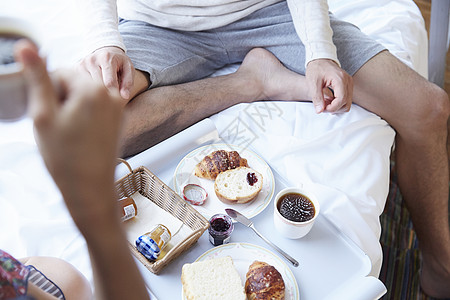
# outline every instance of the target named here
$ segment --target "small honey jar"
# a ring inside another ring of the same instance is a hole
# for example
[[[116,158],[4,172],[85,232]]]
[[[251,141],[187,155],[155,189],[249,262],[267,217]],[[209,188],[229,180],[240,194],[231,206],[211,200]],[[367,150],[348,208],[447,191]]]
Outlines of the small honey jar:
[[[136,241],[136,246],[138,251],[145,256],[149,261],[155,261],[158,257],[163,249],[171,239],[171,233],[169,229],[165,226],[161,224],[157,224],[150,232],[140,236]]]
[[[128,197],[118,200],[118,202],[121,213],[121,221],[125,221],[129,220],[133,218],[137,215],[137,207],[135,202],[133,198],[129,197]]]

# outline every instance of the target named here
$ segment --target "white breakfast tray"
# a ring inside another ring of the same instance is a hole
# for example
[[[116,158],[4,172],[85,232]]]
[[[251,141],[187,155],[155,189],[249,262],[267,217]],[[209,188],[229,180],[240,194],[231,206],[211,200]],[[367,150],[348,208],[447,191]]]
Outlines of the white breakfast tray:
[[[263,211],[252,219],[258,231],[299,261],[300,266],[295,268],[286,261],[293,273],[297,281],[301,300],[344,299],[379,299],[387,290],[380,280],[372,276],[368,276],[371,270],[371,262],[367,255],[323,216],[319,216],[310,233],[304,238],[297,240],[290,240],[279,236],[273,225],[273,205],[269,205]],[[211,120],[207,119],[128,160],[133,169],[144,165],[173,189],[174,172],[180,160],[191,151],[203,145],[221,141]],[[153,274],[139,264],[138,265],[150,290],[160,300],[180,299],[182,287],[180,277],[183,264],[192,262],[207,251],[213,248],[208,239],[207,230],[196,244],[181,255],[169,265],[158,275]],[[277,254],[275,250],[266,244],[250,229],[240,224],[236,224],[230,242],[245,242],[263,247]],[[290,184],[274,171],[275,183],[275,189],[274,194]],[[116,178],[125,175],[128,171],[121,163],[116,170]]]

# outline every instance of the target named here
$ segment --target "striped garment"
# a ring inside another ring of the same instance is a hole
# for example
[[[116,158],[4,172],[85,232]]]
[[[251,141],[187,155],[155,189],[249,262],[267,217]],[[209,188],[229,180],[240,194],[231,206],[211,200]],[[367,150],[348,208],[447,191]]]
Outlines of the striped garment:
[[[0,299],[33,299],[27,295],[27,288],[29,283],[36,286],[45,292],[59,299],[65,299],[64,295],[60,288],[52,281],[43,274],[32,265],[26,266],[6,252],[0,249]]]
[[[26,267],[29,269],[28,283],[32,283],[33,284],[45,292],[57,298],[57,299],[61,299],[65,300],[64,294],[58,286],[33,266],[31,265],[30,265]]]

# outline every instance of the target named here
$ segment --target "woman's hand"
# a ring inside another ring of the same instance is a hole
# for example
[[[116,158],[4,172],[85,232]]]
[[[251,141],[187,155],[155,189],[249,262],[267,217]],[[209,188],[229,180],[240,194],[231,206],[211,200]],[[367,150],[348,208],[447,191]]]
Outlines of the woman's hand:
[[[39,56],[36,47],[28,41],[22,41],[17,44],[16,59],[23,64],[24,68],[23,72],[27,83],[29,103],[29,114],[34,121],[36,138],[40,151],[48,169],[58,187],[61,191],[74,220],[82,231],[95,219],[102,218],[112,220],[117,214],[116,200],[114,184],[114,174],[118,150],[119,132],[121,125],[122,111],[121,98],[118,91],[108,91],[102,84],[94,82],[90,77],[67,71],[53,73],[51,79],[47,72],[45,63]],[[104,201],[100,199],[110,199]]]

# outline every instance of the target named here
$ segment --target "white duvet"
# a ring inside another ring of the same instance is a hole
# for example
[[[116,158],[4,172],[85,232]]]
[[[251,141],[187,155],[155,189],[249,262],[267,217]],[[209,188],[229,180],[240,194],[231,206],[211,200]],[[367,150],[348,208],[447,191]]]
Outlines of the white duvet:
[[[230,128],[240,129],[239,137],[250,141],[249,145],[269,163],[274,170],[294,184],[306,184],[312,187],[321,201],[322,213],[348,236],[370,257],[373,266],[372,275],[377,276],[381,268],[382,255],[379,239],[381,230],[379,220],[385,204],[389,181],[389,158],[394,139],[394,131],[380,118],[354,105],[349,113],[338,115],[324,114],[316,115],[310,103],[282,102],[263,102],[250,105],[238,105],[216,115],[211,118],[220,134],[231,142],[236,142],[237,134],[231,134]],[[37,255],[60,257],[76,265],[88,278],[92,279],[91,269],[84,241],[72,222],[59,193],[45,169],[34,142],[30,120],[24,119],[18,123],[0,123],[0,247],[17,257]],[[404,62],[426,77],[427,67],[427,37],[422,16],[412,0],[364,0],[333,0],[328,3],[336,16],[352,22],[387,47]],[[0,14],[21,16],[33,22],[45,32],[43,48],[48,55],[50,69],[70,65],[77,61],[81,48],[78,30],[77,13],[72,2],[52,0],[22,0],[12,1],[0,0]]]

